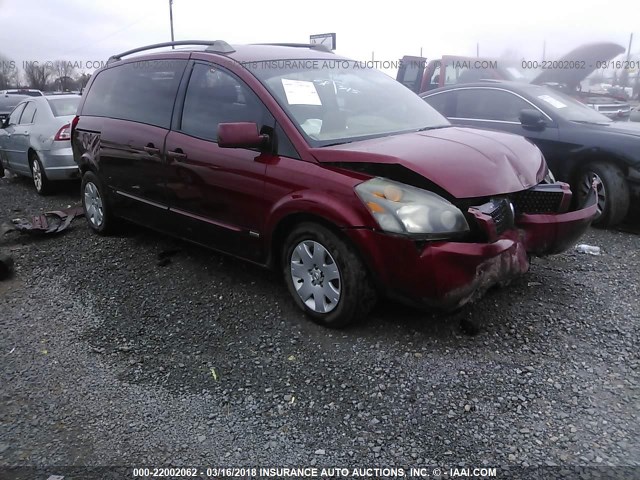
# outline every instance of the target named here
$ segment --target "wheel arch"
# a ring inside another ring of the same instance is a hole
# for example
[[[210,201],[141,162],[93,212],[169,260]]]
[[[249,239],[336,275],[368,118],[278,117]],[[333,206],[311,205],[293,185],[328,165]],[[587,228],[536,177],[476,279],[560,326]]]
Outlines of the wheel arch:
[[[629,174],[629,166],[630,162],[622,155],[611,151],[600,149],[591,149],[575,155],[572,160],[570,168],[568,173],[571,183],[575,182],[581,172],[587,165],[598,162],[606,162],[611,163],[622,170],[622,171],[626,178]]]
[[[338,225],[324,216],[314,213],[298,211],[299,212],[291,212],[281,217],[274,225],[271,231],[268,249],[267,264],[270,268],[278,268],[282,259],[282,247],[287,236],[296,226],[306,222],[317,223],[330,230],[344,241],[355,248],[355,246],[351,240],[342,230]]]

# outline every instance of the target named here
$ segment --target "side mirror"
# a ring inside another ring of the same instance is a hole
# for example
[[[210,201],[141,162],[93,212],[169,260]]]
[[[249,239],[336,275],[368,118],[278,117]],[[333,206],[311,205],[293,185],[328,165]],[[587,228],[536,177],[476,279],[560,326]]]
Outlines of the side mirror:
[[[5,129],[8,125],[8,117],[7,117],[3,119],[2,120],[0,123],[0,129]]]
[[[257,124],[252,122],[238,122],[236,123],[220,123],[218,126],[217,139],[218,137],[218,146],[222,148],[247,148],[264,147],[269,142],[269,135],[259,133]]]
[[[533,109],[524,109],[520,111],[519,119],[522,126],[530,129],[541,130],[545,128],[546,124],[545,118],[541,112],[537,110]]]

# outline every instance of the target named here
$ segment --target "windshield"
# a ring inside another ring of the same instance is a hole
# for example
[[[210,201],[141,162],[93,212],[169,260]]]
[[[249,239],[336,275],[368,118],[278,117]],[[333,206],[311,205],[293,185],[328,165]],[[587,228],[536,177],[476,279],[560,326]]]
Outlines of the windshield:
[[[537,99],[541,100],[541,106],[546,107],[564,119],[570,121],[585,123],[602,124],[607,124],[613,122],[609,118],[599,113],[580,102],[562,93],[547,88],[539,90],[536,94]]]
[[[77,110],[78,105],[80,101],[80,95],[76,98],[64,98],[48,99],[53,115],[57,117],[63,116],[75,115]]]
[[[346,143],[361,139],[379,137],[423,129],[439,128],[451,125],[448,121],[413,92],[382,72],[360,66],[358,62],[326,60],[282,60],[251,64],[251,71],[266,86],[310,144],[315,147]]]

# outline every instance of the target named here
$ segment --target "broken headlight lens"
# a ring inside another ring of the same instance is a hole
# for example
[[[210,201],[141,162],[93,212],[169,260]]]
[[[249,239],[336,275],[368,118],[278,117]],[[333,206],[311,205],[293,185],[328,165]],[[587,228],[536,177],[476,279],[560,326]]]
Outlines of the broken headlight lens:
[[[467,232],[470,228],[461,210],[442,197],[434,193],[414,187],[382,178],[375,178],[355,186],[356,193],[365,204],[378,223],[381,229],[387,232],[417,235],[436,235],[440,237],[449,234]]]

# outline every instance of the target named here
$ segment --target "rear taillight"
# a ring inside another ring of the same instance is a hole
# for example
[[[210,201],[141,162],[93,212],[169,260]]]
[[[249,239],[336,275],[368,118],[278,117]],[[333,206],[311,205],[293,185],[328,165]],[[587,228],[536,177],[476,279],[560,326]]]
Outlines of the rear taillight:
[[[71,125],[69,124],[64,124],[58,131],[54,137],[54,141],[66,141],[71,139]]]

